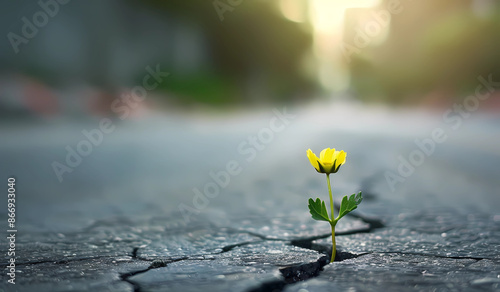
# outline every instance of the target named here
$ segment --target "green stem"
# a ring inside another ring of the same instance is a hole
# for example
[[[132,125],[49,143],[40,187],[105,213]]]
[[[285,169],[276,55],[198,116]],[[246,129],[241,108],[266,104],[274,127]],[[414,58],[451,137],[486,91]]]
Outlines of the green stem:
[[[326,174],[327,178],[327,182],[328,186],[330,200],[331,212],[331,218],[333,222],[334,218],[334,206],[333,199],[332,195],[331,186],[329,175],[330,174]]]
[[[327,174],[327,181],[329,193],[331,210],[331,221],[330,223],[332,231],[332,255],[330,263],[334,262],[336,253],[336,248],[335,231],[335,227],[336,223],[334,215],[334,204],[333,199],[329,174]]]
[[[334,262],[336,254],[336,248],[335,231],[335,225],[333,224],[331,224],[332,234],[332,254],[331,258],[330,263]]]

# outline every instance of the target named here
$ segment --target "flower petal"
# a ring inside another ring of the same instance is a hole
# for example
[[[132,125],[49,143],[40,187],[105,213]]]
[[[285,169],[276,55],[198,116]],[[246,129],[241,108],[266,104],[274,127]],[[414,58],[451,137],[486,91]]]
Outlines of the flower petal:
[[[343,150],[339,152],[336,158],[335,165],[335,172],[338,171],[339,167],[345,163],[346,159],[346,152],[344,152]]]
[[[346,159],[346,154],[347,156],[346,151],[345,153],[342,149],[337,157],[337,165],[341,165],[345,163]]]
[[[334,148],[333,149],[327,148],[327,151],[326,151],[324,156],[322,160],[323,163],[329,163],[334,164],[334,153],[336,152]]]
[[[319,160],[315,153],[313,153],[311,149],[308,149],[307,152],[307,156],[312,166],[319,172],[320,170],[318,160]]]
[[[320,160],[323,161],[324,161],[324,158],[328,150],[329,152],[330,148],[326,148],[324,149],[320,152]]]
[[[335,162],[340,152],[341,151],[335,151],[335,148],[334,151],[332,155],[332,161],[335,165]]]

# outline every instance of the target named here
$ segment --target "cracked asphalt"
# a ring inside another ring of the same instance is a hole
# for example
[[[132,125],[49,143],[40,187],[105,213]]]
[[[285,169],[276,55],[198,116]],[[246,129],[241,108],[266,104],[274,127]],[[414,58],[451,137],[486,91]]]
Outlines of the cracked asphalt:
[[[16,175],[18,232],[16,243],[16,285],[7,284],[6,268],[1,277],[0,291],[386,291],[500,291],[500,183],[498,179],[500,160],[500,119],[479,116],[466,122],[458,131],[450,132],[447,142],[438,145],[429,157],[392,190],[383,174],[388,170],[398,173],[398,155],[406,157],[416,148],[414,139],[425,139],[435,127],[444,127],[436,116],[423,118],[419,113],[401,114],[355,109],[360,119],[341,108],[326,106],[288,110],[297,116],[282,132],[274,134],[272,141],[263,144],[251,162],[238,149],[238,145],[267,126],[273,115],[272,111],[200,119],[178,116],[152,116],[141,120],[125,121],[70,173],[59,183],[51,167],[53,160],[64,160],[66,145],[76,145],[81,139],[81,130],[93,127],[95,120],[57,126],[47,123],[1,127],[0,133],[11,138],[0,143],[1,178]],[[331,242],[328,223],[311,220],[307,207],[308,197],[327,198],[325,177],[314,172],[305,155],[308,147],[317,152],[326,147],[337,147],[348,152],[347,162],[332,179],[336,204],[344,196],[363,190],[364,200],[358,209],[337,224],[337,261],[328,265]],[[228,184],[187,220],[179,208],[179,203],[193,208],[194,188],[201,190],[214,179],[210,173],[223,171],[229,161],[237,161],[242,170],[240,174],[231,176]],[[4,207],[0,213],[2,220],[7,222],[7,213]],[[4,254],[1,266],[6,267],[9,257]],[[1,240],[2,249],[7,250],[7,241]],[[333,116],[327,123],[322,117]]]

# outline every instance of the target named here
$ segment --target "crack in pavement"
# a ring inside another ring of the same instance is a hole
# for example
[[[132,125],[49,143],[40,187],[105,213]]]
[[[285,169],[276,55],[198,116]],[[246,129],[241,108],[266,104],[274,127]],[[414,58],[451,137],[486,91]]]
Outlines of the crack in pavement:
[[[131,279],[132,277],[149,271],[154,269],[166,267],[171,263],[187,260],[214,260],[217,258],[204,258],[207,256],[217,255],[231,251],[236,248],[254,244],[260,244],[267,241],[275,241],[286,242],[290,245],[301,248],[312,250],[325,255],[320,257],[317,261],[291,265],[286,267],[278,268],[282,276],[282,279],[261,283],[258,287],[249,288],[248,292],[263,291],[283,291],[286,286],[301,281],[305,281],[319,276],[322,271],[324,266],[328,264],[331,253],[331,247],[312,243],[316,240],[330,237],[331,233],[317,235],[313,236],[293,238],[281,238],[271,237],[250,231],[234,229],[226,226],[227,229],[257,237],[255,241],[247,241],[226,245],[217,249],[217,251],[173,258],[163,259],[158,258],[154,259],[140,257],[139,252],[143,246],[137,247],[133,247],[131,251],[127,256],[131,256],[132,261],[142,261],[151,262],[147,268],[133,271],[126,272],[119,274],[119,279],[129,284],[133,287],[134,292],[141,292],[143,289],[140,284]],[[368,252],[355,254],[338,250],[334,261],[338,262],[349,259],[352,259],[371,254],[390,254],[411,255],[462,260],[497,260],[492,258],[468,256],[448,256],[396,251],[382,252]],[[336,236],[344,236],[363,233],[370,233],[376,229],[385,227],[384,223],[379,219],[352,212],[349,216],[359,219],[368,224],[368,227],[336,232]],[[120,256],[102,256],[60,260],[59,261],[47,260],[20,263],[17,265],[32,265],[45,263],[64,264],[76,261],[92,260],[104,258],[116,258]]]
[[[165,267],[170,263],[187,260],[213,260],[214,258],[206,259],[205,256],[221,254],[232,250],[238,247],[254,244],[259,244],[268,241],[276,241],[287,242],[291,245],[303,248],[307,248],[322,253],[330,254],[330,250],[322,250],[312,247],[312,241],[328,237],[332,234],[328,234],[292,239],[272,238],[256,233],[248,231],[236,230],[240,233],[245,233],[254,236],[260,240],[242,242],[223,246],[220,250],[212,253],[204,253],[200,254],[167,259],[150,259],[144,258],[139,255],[139,250],[143,247],[133,247],[131,251],[127,256],[130,256],[133,261],[143,261],[150,262],[150,265],[145,269],[130,271],[119,274],[119,279],[131,285],[134,292],[141,292],[143,289],[140,284],[130,278],[149,271],[155,269]],[[329,256],[322,256],[318,261],[281,268],[279,270],[283,276],[283,280],[265,283],[250,291],[260,291],[281,290],[287,285],[299,281],[303,281],[318,276],[323,267],[329,262]],[[30,265],[46,263],[65,264],[71,262],[97,259],[104,258],[115,258],[118,256],[99,256],[97,257],[90,257],[74,259],[68,259],[57,261],[46,260],[33,262],[18,263],[20,265]],[[335,233],[340,236],[352,234],[369,232],[374,229],[371,225],[370,227],[359,229]],[[359,256],[339,251],[335,260],[339,261]]]
[[[379,252],[368,252],[360,255],[373,254],[392,254],[407,255],[411,255],[428,257],[432,257],[448,259],[467,260],[467,259],[472,260],[478,261],[483,260],[489,260],[496,261],[496,259],[492,258],[477,257],[463,256],[451,256],[437,255],[421,253],[408,252],[390,251],[386,252],[383,251]]]
[[[347,216],[348,216],[359,219],[368,224],[369,224],[369,228],[372,230],[385,227],[385,225],[382,220],[371,216],[364,215],[360,213],[356,212],[352,212],[347,214]],[[336,203],[334,203],[334,207],[337,212],[338,213],[340,209],[340,205]]]
[[[240,231],[257,237],[263,240],[255,241],[249,241],[223,246],[219,252],[204,254],[202,255],[211,255],[220,254],[231,251],[235,248],[252,244],[259,244],[266,241],[282,241],[287,242],[291,245],[302,248],[313,250],[317,252],[327,254],[316,261],[282,268],[278,269],[284,279],[282,279],[262,283],[258,286],[250,289],[248,292],[256,292],[283,291],[286,286],[301,281],[305,281],[319,276],[324,266],[328,264],[331,253],[331,249],[325,246],[312,244],[314,240],[325,238],[331,236],[331,234],[327,234],[307,237],[294,239],[272,238],[256,233],[247,231]],[[478,261],[490,258],[474,257],[446,256],[406,252],[370,252],[355,254],[338,250],[335,258],[335,262],[340,262],[348,259],[352,259],[371,254],[389,254],[412,255],[462,260],[469,259]],[[190,260],[200,260],[195,257],[200,255],[185,257],[165,262],[161,260],[154,260],[150,267],[146,269],[130,273],[122,274],[121,279],[133,285],[135,292],[141,292],[141,286],[128,278],[133,276],[157,268],[165,267],[170,263],[175,261]],[[359,233],[367,233],[384,226],[379,219],[367,219],[367,221],[375,224],[365,228],[336,233],[336,235],[349,235]],[[132,255],[137,256],[138,248],[134,248]]]
[[[331,236],[331,232],[327,234],[289,240],[272,238],[271,240],[288,241],[290,245],[315,251],[319,253],[326,253],[327,255],[314,262],[287,267],[279,269],[284,279],[261,283],[260,286],[248,290],[248,292],[276,292],[283,291],[286,286],[300,281],[304,281],[319,276],[325,265],[329,264],[329,260],[331,256],[331,248],[313,244],[314,240],[326,238]],[[342,236],[363,233],[369,233],[376,229],[386,227],[380,219],[359,214],[351,213],[347,216],[350,216],[359,219],[368,224],[368,227],[340,232],[335,233],[336,236]],[[355,254],[338,250],[335,257],[335,262],[339,262],[345,260],[360,257],[369,253]],[[265,236],[248,232],[250,234],[262,238],[264,241],[269,239]],[[338,213],[339,206],[335,205]]]
[[[164,260],[160,259],[153,260],[150,266],[146,269],[120,274],[120,279],[132,285],[134,292],[142,292],[140,284],[130,279],[133,276],[147,272],[150,270],[165,267],[171,263],[186,260],[201,260],[198,256],[203,256],[220,254],[231,251],[235,248],[252,244],[259,244],[268,241],[287,241],[291,245],[303,248],[308,248],[302,244],[306,242],[312,243],[314,240],[330,236],[331,234],[302,238],[298,240],[293,240],[269,238],[259,234],[251,233],[262,240],[258,241],[249,241],[223,246],[219,252],[188,256],[175,259]],[[318,276],[323,267],[329,263],[330,255],[323,256],[317,261],[278,269],[285,279],[263,283],[258,287],[249,291],[281,291],[286,285],[300,281],[303,281]],[[354,258],[360,256],[351,253],[339,251],[336,256],[336,261],[341,261],[347,259]],[[133,258],[147,261],[151,261],[138,256],[139,247],[133,247],[132,254]],[[317,250],[309,247],[309,249],[322,253],[327,253],[332,251]]]
[[[364,216],[357,215],[356,218],[357,218],[368,224],[368,227],[349,230],[341,231],[336,231],[335,234],[337,236],[343,236],[357,234],[365,233],[369,233],[377,229],[386,227],[381,220]],[[255,232],[244,230],[237,230],[238,232],[243,233],[257,237],[265,241],[311,241],[326,238],[331,236],[331,233],[327,233],[308,237],[291,238],[287,239],[282,238],[270,237]]]
[[[150,263],[148,268],[126,272],[119,274],[119,279],[127,283],[132,286],[134,292],[140,292],[144,290],[139,283],[131,279],[132,277],[149,271],[154,269],[166,267],[171,263],[188,260],[215,260],[216,258],[205,258],[203,257],[221,254],[231,251],[236,248],[254,244],[260,244],[267,241],[278,242],[286,242],[290,245],[315,251],[321,254],[326,254],[315,261],[307,263],[296,264],[284,267],[278,269],[283,278],[281,279],[261,283],[256,287],[250,287],[249,292],[253,292],[262,291],[266,292],[273,291],[282,291],[289,285],[301,281],[306,281],[320,275],[324,267],[328,264],[331,253],[331,247],[314,243],[315,240],[331,237],[331,233],[317,235],[313,236],[293,238],[281,238],[271,237],[250,231],[234,229],[226,226],[227,229],[246,234],[256,237],[254,241],[247,241],[226,245],[211,252],[203,253],[175,258],[161,259],[160,257],[151,259],[141,257],[139,252],[143,246],[137,247],[133,247],[131,251],[127,256],[131,256],[133,261],[145,261]],[[389,254],[410,255],[462,260],[473,260],[477,261],[484,260],[498,260],[493,258],[469,256],[449,256],[397,251],[375,252],[368,252],[355,254],[338,250],[335,260],[337,262],[349,259],[353,259],[367,255],[374,254]],[[348,215],[359,219],[368,224],[368,227],[336,232],[336,236],[344,236],[363,233],[368,233],[372,232],[376,229],[385,227],[384,223],[379,219],[359,214],[354,213]],[[61,260],[57,261],[47,260],[20,263],[17,265],[32,265],[45,263],[62,264],[78,261],[91,260],[105,258],[116,258],[120,256],[102,256]]]
[[[213,254],[219,254],[223,253],[228,252],[237,247],[245,246],[248,245],[252,244],[261,243],[265,241],[266,240],[261,240],[263,241],[248,241],[240,243],[228,245],[223,247],[221,252],[215,253]]]
[[[321,258],[314,262],[291,266],[279,269],[280,272],[283,277],[283,280],[276,280],[263,283],[257,287],[248,290],[248,292],[277,292],[282,291],[287,285],[295,283],[301,281],[305,281],[315,277],[319,276],[325,265],[329,264],[330,255],[326,256],[322,256]],[[347,259],[356,258],[361,255],[358,255],[346,252],[337,252],[335,259],[336,262],[340,262]]]
[[[283,277],[283,279],[263,283],[259,286],[248,290],[248,292],[282,292],[287,285],[317,277],[329,262],[330,255],[321,257],[318,261],[284,268],[279,270]],[[374,254],[389,254],[412,255],[431,257],[465,260],[470,259],[478,261],[483,260],[493,260],[488,258],[472,257],[454,257],[415,253],[393,252],[369,252],[358,254],[351,254],[353,253],[339,251],[336,255],[335,262],[340,262],[344,260],[356,258],[367,255]],[[303,246],[298,246],[301,247],[308,248]]]
[[[303,264],[279,269],[280,272],[283,276],[284,280],[278,280],[266,282],[263,283],[259,286],[248,290],[248,292],[258,292],[281,291],[288,285],[299,281],[303,281],[312,278],[317,277],[324,266],[330,262],[327,256],[323,256],[317,261],[310,263]]]
[[[149,259],[139,256],[139,251],[141,247],[133,247],[131,252],[126,256],[130,256],[133,261],[137,260],[151,262],[148,268],[119,274],[120,280],[131,284],[135,292],[140,292],[141,288],[139,284],[129,278],[144,273],[150,270],[165,267],[171,263],[186,260],[214,260],[212,259],[203,258],[204,256],[221,254],[232,250],[235,248],[253,244],[259,244],[266,241],[276,241],[287,242],[291,245],[316,251],[322,253],[328,254],[332,251],[325,249],[321,249],[312,245],[313,241],[331,236],[331,233],[314,236],[291,239],[277,238],[273,238],[260,234],[249,231],[241,230],[234,230],[240,233],[245,233],[256,237],[260,239],[255,241],[247,241],[223,246],[220,250],[212,253],[204,253],[200,254],[167,259]],[[282,289],[288,284],[309,279],[318,276],[324,265],[328,264],[329,257],[323,256],[318,261],[296,265],[279,269],[285,279],[271,283],[264,283],[255,289],[265,289],[256,291],[267,291],[273,287]],[[352,216],[360,219],[369,224],[370,227],[340,232],[335,234],[339,236],[361,233],[366,233],[383,226],[380,220],[367,217],[366,216],[349,214]],[[80,258],[59,260],[46,260],[22,262],[17,265],[33,265],[46,263],[59,264],[66,264],[72,262],[101,259],[105,258],[112,259],[121,256],[114,255],[112,256],[101,256]],[[336,258],[336,261],[361,256],[339,251]]]
[[[144,273],[150,270],[165,267],[169,264],[175,262],[189,259],[187,258],[189,257],[182,257],[177,259],[167,260],[167,261],[159,259],[153,260],[148,268],[120,274],[120,279],[125,282],[126,282],[133,286],[134,292],[142,292],[140,284],[130,279],[132,277],[136,275]],[[137,256],[138,247],[134,247],[132,253],[134,259],[139,259]]]

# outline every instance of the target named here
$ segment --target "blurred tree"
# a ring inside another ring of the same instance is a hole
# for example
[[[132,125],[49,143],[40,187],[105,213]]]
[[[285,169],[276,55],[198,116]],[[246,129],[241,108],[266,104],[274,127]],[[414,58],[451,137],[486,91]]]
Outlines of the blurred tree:
[[[427,95],[445,100],[450,100],[469,93],[478,85],[477,76],[493,74],[500,77],[500,52],[498,48],[500,37],[497,32],[500,28],[500,11],[498,2],[493,3],[493,8],[486,16],[480,15],[472,9],[474,0],[444,0],[442,1],[422,1],[404,2],[404,8],[402,12],[391,17],[390,30],[387,40],[380,45],[364,48],[361,54],[354,56],[350,65],[354,89],[362,100],[380,100],[395,103],[421,103]],[[385,0],[378,9],[386,8],[390,1]]]
[[[209,54],[211,66],[207,68],[201,68],[198,74],[183,76],[173,74],[165,88],[176,91],[185,97],[204,102],[254,102],[289,100],[296,97],[312,96],[308,94],[316,89],[317,84],[306,72],[303,66],[305,57],[312,47],[312,33],[302,25],[285,19],[273,4],[266,1],[244,1],[232,10],[224,12],[224,20],[220,19],[212,1],[200,0],[181,0],[159,1],[147,0],[142,2],[168,17],[178,17],[188,21],[200,29],[206,38],[206,49]],[[192,90],[192,86],[199,86],[206,89],[202,90]]]

